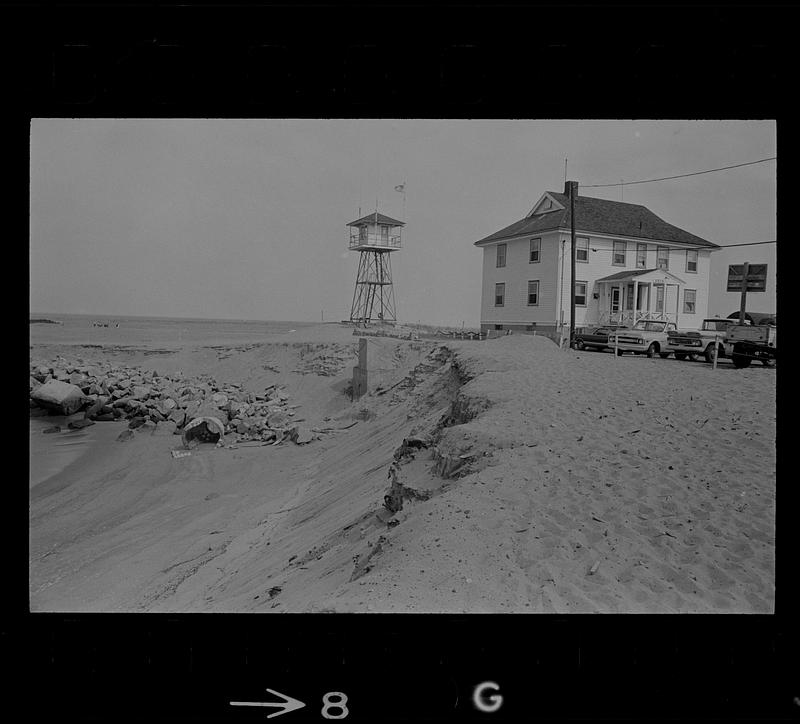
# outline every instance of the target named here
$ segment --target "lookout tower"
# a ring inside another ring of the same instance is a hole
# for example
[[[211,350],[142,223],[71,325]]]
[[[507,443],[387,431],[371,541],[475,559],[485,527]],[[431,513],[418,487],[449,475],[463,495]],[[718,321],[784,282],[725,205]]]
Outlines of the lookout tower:
[[[386,322],[396,322],[396,314],[391,271],[390,253],[401,249],[401,229],[405,223],[381,214],[377,211],[347,224],[350,230],[349,239],[349,249],[359,252],[359,263],[350,317],[349,321],[366,326],[373,318]]]

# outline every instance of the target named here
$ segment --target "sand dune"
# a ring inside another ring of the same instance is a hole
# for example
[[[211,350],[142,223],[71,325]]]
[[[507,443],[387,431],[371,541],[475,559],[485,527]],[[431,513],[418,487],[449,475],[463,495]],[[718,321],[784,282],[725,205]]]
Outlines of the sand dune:
[[[75,464],[31,489],[31,610],[96,611],[767,612],[774,607],[775,369],[728,367],[560,350],[547,339],[515,335],[487,342],[415,342],[370,338],[376,372],[370,386],[398,386],[351,403],[342,392],[355,362],[356,338],[343,326],[315,325],[256,344],[184,348],[153,356],[144,348],[117,352],[127,361],[139,359],[162,371],[207,372],[254,390],[279,378],[311,424],[357,425],[304,446],[200,448],[178,461],[168,454],[178,439],[155,432],[124,445],[99,438]],[[395,456],[404,507],[392,518],[382,506]],[[397,451],[410,434],[431,440],[427,448]],[[84,348],[84,356],[109,354],[108,349]],[[37,356],[65,348],[41,344]]]

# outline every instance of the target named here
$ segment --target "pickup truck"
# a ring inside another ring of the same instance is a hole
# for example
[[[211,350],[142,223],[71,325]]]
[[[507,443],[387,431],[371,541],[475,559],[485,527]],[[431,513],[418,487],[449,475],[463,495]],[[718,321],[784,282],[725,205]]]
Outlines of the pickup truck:
[[[734,324],[729,327],[725,341],[725,354],[730,356],[735,367],[742,368],[748,367],[753,360],[761,361],[763,365],[768,367],[773,366],[776,360],[777,335],[776,326],[767,324],[751,325]]]
[[[574,343],[574,348],[579,350],[585,349],[595,351],[600,351],[609,348],[609,336],[620,329],[626,329],[625,325],[605,325],[591,328],[590,327],[589,331],[576,333]]]
[[[682,360],[688,358],[693,361],[701,353],[710,364],[713,360],[714,343],[717,339],[717,350],[718,358],[725,357],[724,340],[728,329],[737,322],[731,319],[711,318],[704,320],[699,330],[671,330],[667,332],[668,340],[667,349],[674,354],[676,360]]]
[[[627,351],[645,355],[652,358],[657,354],[664,359],[670,355],[667,343],[667,333],[671,330],[676,330],[676,323],[659,320],[639,320],[633,328],[620,331],[609,337],[609,346],[614,347],[616,338],[617,355],[621,355]]]

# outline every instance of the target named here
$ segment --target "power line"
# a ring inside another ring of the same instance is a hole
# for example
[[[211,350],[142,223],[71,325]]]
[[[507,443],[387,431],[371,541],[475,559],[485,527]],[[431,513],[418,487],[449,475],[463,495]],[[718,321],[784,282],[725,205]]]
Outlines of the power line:
[[[772,240],[768,241],[764,241],[744,243],[730,244],[721,244],[720,247],[723,248],[746,246],[765,244],[772,244],[776,243],[776,240]]]
[[[778,159],[775,157],[769,157],[760,160],[700,171],[672,176],[652,179],[629,182],[608,184],[584,184],[581,188],[590,188],[613,187],[626,186],[682,178],[710,173],[725,170],[758,164]]]

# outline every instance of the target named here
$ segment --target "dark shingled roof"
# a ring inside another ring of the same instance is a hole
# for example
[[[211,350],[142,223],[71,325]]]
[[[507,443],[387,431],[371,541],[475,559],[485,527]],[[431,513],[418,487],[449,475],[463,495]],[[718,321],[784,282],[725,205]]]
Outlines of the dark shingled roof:
[[[693,245],[698,247],[719,248],[717,244],[708,241],[664,221],[644,206],[578,195],[575,200],[576,214],[576,228],[584,232],[640,238],[656,241],[665,241]],[[555,192],[547,192],[566,208],[522,219],[480,240],[475,245],[521,235],[526,235],[570,227],[569,196]]]
[[[387,224],[393,226],[404,226],[404,222],[399,221],[377,212],[377,220],[379,224]],[[347,224],[347,226],[354,226],[366,223],[375,223],[376,213],[374,212]]]

